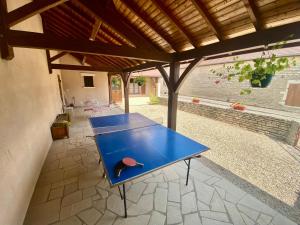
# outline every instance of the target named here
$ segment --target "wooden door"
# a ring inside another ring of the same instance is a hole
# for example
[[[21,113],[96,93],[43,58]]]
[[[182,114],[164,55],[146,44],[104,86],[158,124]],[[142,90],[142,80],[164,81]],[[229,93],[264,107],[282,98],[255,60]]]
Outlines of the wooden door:
[[[112,90],[112,102],[114,103],[123,101],[122,100],[122,91],[120,90]]]
[[[288,88],[288,91],[287,96],[285,101],[285,105],[292,106],[300,107],[300,84],[290,84]]]
[[[121,82],[121,78],[119,77],[113,77],[114,81],[113,81],[111,86],[112,102],[114,103],[121,102],[122,100],[122,93]]]

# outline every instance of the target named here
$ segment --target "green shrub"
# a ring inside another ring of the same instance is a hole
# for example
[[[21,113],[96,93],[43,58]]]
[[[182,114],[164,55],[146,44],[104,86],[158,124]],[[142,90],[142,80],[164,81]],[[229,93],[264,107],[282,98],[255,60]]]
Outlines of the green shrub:
[[[160,101],[158,97],[152,94],[150,94],[149,99],[150,106],[151,105],[159,104]]]

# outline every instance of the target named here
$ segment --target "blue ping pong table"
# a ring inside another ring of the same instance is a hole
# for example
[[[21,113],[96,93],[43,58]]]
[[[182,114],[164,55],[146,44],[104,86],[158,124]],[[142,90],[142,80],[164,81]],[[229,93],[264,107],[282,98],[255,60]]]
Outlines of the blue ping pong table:
[[[199,157],[199,154],[207,150],[207,147],[180,134],[153,121],[137,113],[130,113],[124,114],[89,118],[90,123],[93,130],[96,143],[103,164],[104,170],[111,187],[118,186],[121,198],[124,202],[125,217],[127,217],[126,197],[125,188],[125,183],[132,180],[149,173],[175,163],[183,159],[187,165],[187,169],[186,186],[188,183],[191,157]],[[124,170],[118,178],[115,172],[115,166],[125,157],[130,157],[145,165],[143,166],[131,167]],[[123,186],[122,194],[119,185]]]

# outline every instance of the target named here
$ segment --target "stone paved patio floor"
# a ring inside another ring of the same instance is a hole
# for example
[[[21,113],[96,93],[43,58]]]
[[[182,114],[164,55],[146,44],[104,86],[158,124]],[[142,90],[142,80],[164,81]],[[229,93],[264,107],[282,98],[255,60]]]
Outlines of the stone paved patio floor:
[[[110,188],[108,183],[102,176],[103,168],[98,163],[99,156],[94,141],[86,136],[92,134],[86,115],[76,110],[75,119],[70,130],[70,138],[54,142],[47,157],[30,204],[24,224],[29,225],[140,225],[153,225],[174,224],[195,225],[199,224],[208,225],[297,225],[295,223],[235,185],[206,166],[198,159],[192,159],[189,185],[185,187],[186,165],[181,162],[137,179],[127,184],[128,219],[123,218],[124,209],[117,188]],[[112,114],[121,112],[118,108],[110,109],[106,108],[97,113],[103,115]]]

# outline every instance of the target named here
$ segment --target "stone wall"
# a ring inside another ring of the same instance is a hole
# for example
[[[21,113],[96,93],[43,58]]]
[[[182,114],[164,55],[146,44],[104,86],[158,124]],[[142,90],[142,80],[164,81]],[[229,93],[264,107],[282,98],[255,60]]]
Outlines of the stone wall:
[[[75,106],[84,106],[86,101],[91,101],[96,103],[99,105],[108,105],[109,98],[108,83],[107,72],[92,72],[76,71],[62,70],[61,75],[62,73],[62,81],[64,88],[65,97],[68,104],[75,102]],[[71,55],[68,54],[60,59],[60,63],[63,64],[80,65],[80,63]],[[83,82],[83,75],[93,75],[94,83],[95,88],[85,88]]]
[[[238,126],[254,132],[261,133],[266,135],[272,138],[285,142],[291,145],[295,145],[295,141],[300,128],[300,123],[293,121],[275,118],[273,117],[253,114],[251,113],[224,108],[220,108],[201,104],[195,104],[188,102],[178,101],[178,109],[184,111],[217,120]],[[160,98],[160,104],[167,105],[167,98]]]
[[[241,102],[246,105],[256,106],[260,107],[292,112],[298,112],[300,116],[300,107],[285,106],[285,100],[289,81],[296,81],[300,83],[300,57],[296,57],[297,61],[297,66],[285,70],[275,75],[269,87],[265,88],[258,88],[252,89],[252,93],[249,95],[240,95],[240,90],[243,88],[249,88],[250,86],[248,82],[239,83],[237,80],[228,81],[223,79],[219,84],[215,84],[215,81],[220,79],[211,72],[211,69],[219,70],[224,64],[210,65],[198,65],[191,73],[184,82],[178,93],[183,96],[190,96],[222,101],[229,102]],[[168,91],[164,83],[161,91],[162,95],[166,95]],[[181,72],[185,69],[181,68]],[[160,82],[164,82],[162,78]]]
[[[18,48],[14,48],[15,57],[9,61],[0,59],[0,151],[0,225],[22,225],[34,188],[50,146],[52,142],[50,127],[56,116],[61,110],[62,106],[59,93],[58,82],[57,75],[61,72],[56,69],[52,75],[49,75],[45,50],[39,50]],[[40,16],[35,16],[13,27],[13,29],[30,31],[35,32],[43,32],[41,20]],[[26,0],[9,0],[7,2],[9,11],[28,3],[32,1]]]

